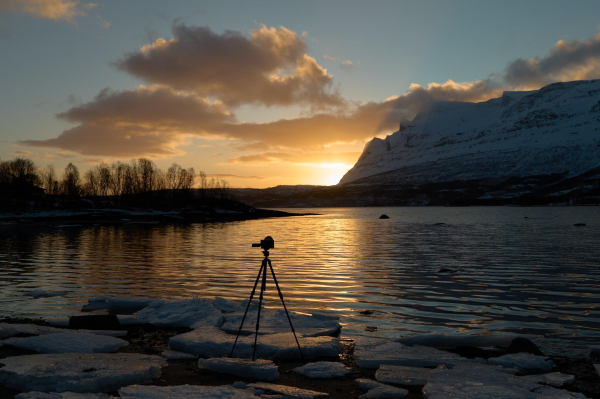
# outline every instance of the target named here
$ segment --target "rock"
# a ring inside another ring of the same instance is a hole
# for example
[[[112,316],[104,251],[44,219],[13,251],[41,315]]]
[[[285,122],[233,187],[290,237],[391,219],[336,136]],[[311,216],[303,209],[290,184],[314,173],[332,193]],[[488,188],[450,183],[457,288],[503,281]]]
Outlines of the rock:
[[[216,372],[235,375],[240,377],[249,378],[261,381],[275,381],[279,377],[278,368],[271,360],[259,359],[252,361],[253,360],[234,358],[224,358],[219,358],[201,359],[197,362],[199,367],[211,370]]]
[[[507,354],[524,353],[529,353],[538,356],[545,356],[542,352],[533,342],[528,339],[521,337],[516,337],[510,344],[507,349]]]
[[[193,354],[200,357],[225,357],[230,355],[236,335],[228,334],[215,327],[202,327],[190,332],[171,337],[168,343],[171,349]],[[259,336],[256,351],[256,358],[278,360],[300,358],[300,354],[295,340],[291,332],[284,334],[275,334],[264,336]],[[336,337],[320,337],[298,338],[304,357],[308,359],[322,356],[329,357],[337,357],[343,350]],[[233,355],[239,358],[252,358],[254,336],[240,336]]]
[[[504,353],[499,351],[488,350],[472,346],[460,345],[453,349],[448,349],[448,351],[456,354],[462,357],[470,359],[477,358],[487,359],[493,357],[499,356]]]
[[[21,356],[3,359],[4,367],[0,368],[0,383],[7,387],[23,391],[62,392],[68,391],[77,392],[111,392],[128,385],[150,383],[152,379],[160,376],[162,367],[167,364],[163,357],[126,353],[119,354],[45,354]]]
[[[10,345],[19,348],[32,350],[42,354],[59,353],[108,353],[120,348],[128,345],[127,341],[109,336],[105,336],[87,333],[57,333],[47,335],[22,338],[15,337],[0,341],[0,344]]]
[[[559,372],[550,373],[533,375],[521,377],[524,379],[535,383],[539,383],[547,385],[554,387],[559,387],[565,384],[569,384],[575,382],[575,377],[572,375],[563,374]]]
[[[384,339],[357,337],[354,342],[355,343],[354,356],[356,364],[360,367],[371,368],[376,368],[383,364],[389,364],[420,367],[435,367],[439,365],[443,365],[450,366],[467,362],[473,362],[474,360],[465,359],[455,354],[433,348],[417,345],[410,347],[397,342]]]
[[[195,359],[198,357],[191,354],[181,352],[169,349],[165,349],[161,354],[161,356],[169,360],[178,360],[191,359]]]
[[[222,325],[224,320],[222,312],[213,306],[211,301],[205,299],[195,298],[190,300],[159,300],[151,302],[147,307],[135,313],[135,317],[156,326],[171,327],[180,327],[195,328],[205,326],[213,326],[218,327]]]
[[[581,227],[586,226],[586,224],[584,223],[575,223],[574,226]]]
[[[402,398],[409,393],[407,390],[379,383],[379,382],[364,378],[359,379],[355,379],[361,389],[369,391],[365,394],[358,397],[364,399],[379,399],[390,398],[388,399]]]
[[[389,216],[385,214],[383,214],[378,218],[381,219],[389,219]]]
[[[504,334],[472,335],[457,335],[435,334],[422,334],[414,336],[400,338],[395,340],[405,345],[419,345],[433,347],[439,349],[452,349],[462,345],[477,347],[508,346],[516,338],[520,335]],[[537,338],[538,336],[529,335],[528,338]]]
[[[600,356],[600,345],[596,345],[598,346],[591,346],[590,349],[590,355],[593,356]]]
[[[301,367],[294,368],[293,371],[300,374],[304,375],[310,378],[332,378],[341,377],[346,375],[350,373],[350,370],[343,364],[339,362],[315,362],[313,363],[309,363]]]
[[[39,289],[37,289],[24,294],[24,296],[30,296],[34,298],[34,299],[43,298],[47,298],[59,296],[63,296],[67,294],[65,291],[46,291]]]
[[[438,270],[438,273],[456,273],[457,271],[452,269],[446,268],[442,268]]]
[[[382,365],[377,371],[375,375],[376,380],[380,382],[409,386],[424,386],[427,382],[428,377],[430,370],[425,368],[405,366],[386,365]]]
[[[231,386],[207,386],[191,385],[169,386],[150,386],[134,385],[119,389],[119,393],[122,398],[139,399],[171,399],[178,398],[201,399],[257,399],[252,393],[242,389],[237,389]]]
[[[552,360],[542,356],[533,355],[528,353],[519,353],[515,354],[510,354],[494,358],[488,359],[488,364],[497,365],[509,368],[517,368],[522,373],[539,372],[537,371],[546,372],[551,371],[553,367],[553,362]]]
[[[541,399],[586,398],[582,395],[539,385],[521,377],[517,377],[486,365],[459,365],[451,369],[440,367],[430,372],[428,382],[423,389],[424,398],[431,399],[466,398],[489,399]]]
[[[121,327],[118,319],[116,315],[91,315],[87,316],[74,316],[69,319],[69,327],[73,329],[81,329],[104,330],[113,330],[118,329]]]
[[[282,394],[286,398],[311,399],[317,397],[324,397],[329,396],[329,394],[315,391],[298,388],[284,385],[280,385],[267,383],[253,383],[248,386],[260,389],[274,392],[278,394]]]
[[[15,396],[15,399],[106,399],[111,397],[107,394],[99,393],[79,393],[69,392],[55,393],[33,392],[29,392],[27,393],[22,393]]]
[[[237,381],[232,384],[232,385],[234,388],[241,389],[246,389],[247,387],[247,386],[244,382],[240,381]]]
[[[336,335],[342,327],[336,318],[328,317],[303,315],[291,312],[290,317],[297,334],[306,337],[312,337],[329,335],[330,336]],[[261,314],[259,334],[266,334],[287,333],[291,332],[290,325],[284,310],[262,309]],[[230,334],[237,334],[245,309],[243,311],[227,314],[225,323],[221,327],[222,330]],[[257,307],[251,307],[245,320],[242,332],[243,335],[255,334],[255,328],[257,312]]]

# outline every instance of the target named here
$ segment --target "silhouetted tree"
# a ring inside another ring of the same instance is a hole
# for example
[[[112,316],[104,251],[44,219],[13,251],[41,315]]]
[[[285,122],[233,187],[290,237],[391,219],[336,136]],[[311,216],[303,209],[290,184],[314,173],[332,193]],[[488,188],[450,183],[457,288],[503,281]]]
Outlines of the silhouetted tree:
[[[52,195],[56,195],[60,193],[60,188],[59,183],[56,178],[55,170],[53,165],[47,165],[47,167],[40,171],[40,176],[42,188],[46,190],[46,194]]]
[[[63,194],[75,197],[80,196],[82,191],[79,171],[77,167],[70,162],[65,169],[62,181],[62,190]]]

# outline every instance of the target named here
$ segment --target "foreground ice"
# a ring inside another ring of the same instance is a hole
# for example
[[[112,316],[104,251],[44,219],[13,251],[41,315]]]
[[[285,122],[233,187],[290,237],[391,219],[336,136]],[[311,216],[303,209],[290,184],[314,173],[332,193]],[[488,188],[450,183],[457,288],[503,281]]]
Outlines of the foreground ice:
[[[563,374],[559,372],[551,373],[532,375],[526,376],[522,378],[535,383],[542,383],[553,387],[557,387],[574,382],[575,377],[572,375]]]
[[[98,310],[107,310],[111,313],[116,314],[130,314],[138,311],[148,306],[151,302],[156,300],[156,298],[142,297],[134,297],[115,295],[103,295],[88,300],[88,304],[82,307],[82,311],[88,312]]]
[[[408,337],[404,337],[394,340],[405,345],[417,345],[433,347],[439,349],[452,349],[463,345],[477,347],[508,346],[515,338],[522,337],[530,339],[537,338],[539,336],[529,335],[521,335],[500,333],[495,334],[481,335],[457,335],[435,334],[424,334]]]
[[[290,317],[296,333],[305,337],[312,337],[330,335],[335,335],[340,332],[341,327],[340,323],[333,317],[324,317],[319,314],[312,316],[290,312]],[[270,309],[266,308],[261,310],[260,325],[259,334],[267,334],[286,333],[291,331],[290,325],[285,312],[283,309]],[[231,334],[237,334],[245,311],[239,311],[226,316],[226,320],[221,328],[225,331]],[[257,313],[257,306],[252,306],[249,310],[243,326],[242,334],[246,335],[255,333],[255,329]]]
[[[159,386],[148,386],[134,385],[120,389],[119,393],[121,397],[135,399],[171,399],[175,398],[198,399],[256,399],[256,396],[245,390],[237,389],[231,386],[199,386],[193,385],[167,386],[163,387]]]
[[[387,365],[383,364],[377,371],[375,375],[376,380],[382,382],[410,386],[424,386],[427,382],[430,370],[425,368],[405,366]]]
[[[248,359],[230,358],[219,358],[201,359],[197,362],[199,367],[211,370],[216,372],[235,375],[241,377],[250,378],[261,381],[275,381],[279,376],[278,368],[271,360],[259,359],[253,361]]]
[[[127,341],[109,336],[98,335],[89,333],[57,333],[38,336],[19,338],[15,337],[0,341],[0,345],[9,345],[20,348],[32,350],[42,354],[59,353],[109,353],[121,347],[129,345]]]
[[[293,371],[311,378],[332,378],[341,377],[346,375],[350,373],[350,370],[343,364],[339,362],[315,362],[313,363],[309,363],[301,367],[294,368]]]
[[[161,357],[137,354],[124,353],[120,354],[46,354],[22,356],[2,359],[3,366],[0,370],[0,383],[7,387],[23,391],[62,392],[68,391],[77,392],[111,392],[128,385],[148,383],[161,374],[161,368],[168,363]]]
[[[388,364],[421,367],[434,367],[440,365],[450,366],[463,363],[474,363],[479,361],[466,359],[452,353],[429,347],[415,345],[411,347],[392,341],[385,339],[357,337],[354,342],[354,358],[356,363],[359,367],[372,368],[376,368],[384,364]]]
[[[195,298],[188,300],[157,300],[152,302],[145,308],[135,313],[135,317],[156,326],[195,328],[205,326],[213,326],[218,327],[222,325],[224,320],[223,313],[212,305],[212,301],[205,299]]]
[[[252,387],[273,392],[284,395],[285,398],[310,399],[317,397],[324,397],[329,396],[329,394],[315,391],[298,388],[290,386],[274,384],[266,383],[253,383],[248,386]]]
[[[76,330],[46,326],[41,326],[33,324],[18,324],[0,323],[0,339],[4,339],[12,337],[16,335],[24,334],[31,335],[44,335],[60,333],[90,333],[98,335],[103,335],[117,337],[126,335],[127,331],[97,330]]]
[[[33,392],[29,392],[27,393],[23,393],[16,395],[14,399],[106,399],[111,397],[107,394],[99,393],[79,393],[69,392],[55,393]]]
[[[595,364],[594,367],[599,377],[600,375],[600,364]]]
[[[195,359],[198,357],[191,354],[181,352],[169,349],[165,349],[161,354],[161,356],[169,360],[176,360],[191,359]]]
[[[367,393],[360,396],[361,399],[391,399],[402,398],[409,393],[407,390],[383,384],[379,382],[370,379],[365,378],[355,379],[361,389],[369,391]]]
[[[489,364],[512,368],[516,368],[523,373],[535,371],[550,372],[553,367],[553,361],[545,357],[526,353],[517,353],[515,354],[510,354],[494,358],[490,358],[488,361]]]
[[[43,298],[47,298],[59,296],[63,296],[67,294],[67,292],[63,291],[46,291],[39,289],[28,292],[23,295],[26,296],[30,296],[34,298],[34,299]]]
[[[171,337],[168,342],[171,349],[207,358],[229,356],[236,336],[232,334],[228,334],[215,327],[200,327],[190,332]],[[292,333],[285,334],[275,334],[264,336],[259,336],[256,351],[256,358],[277,360],[300,358],[300,354]],[[321,356],[337,357],[343,350],[336,337],[314,337],[306,338],[298,337],[304,358],[313,358]],[[233,355],[238,358],[251,358],[254,344],[254,336],[240,336]]]
[[[586,398],[582,395],[539,385],[521,377],[516,376],[497,370],[490,366],[484,365],[458,365],[449,370],[441,366],[430,372],[428,382],[423,389],[424,398],[431,399],[466,398],[489,399],[549,399]]]

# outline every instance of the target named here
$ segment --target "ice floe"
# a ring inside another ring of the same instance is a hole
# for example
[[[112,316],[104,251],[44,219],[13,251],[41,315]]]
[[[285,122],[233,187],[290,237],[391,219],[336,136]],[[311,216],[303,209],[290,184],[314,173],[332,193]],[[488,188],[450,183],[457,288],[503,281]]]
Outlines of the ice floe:
[[[476,360],[469,360],[452,353],[425,346],[414,346],[410,347],[403,344],[385,339],[357,337],[354,342],[354,358],[356,363],[359,367],[372,368],[376,368],[384,364],[388,364],[421,367],[435,367],[439,365],[450,366],[463,363],[479,362]]]
[[[171,349],[207,358],[216,357],[224,357],[230,354],[236,335],[228,334],[217,327],[199,327],[193,331],[171,337],[168,343]],[[277,360],[300,358],[300,354],[295,340],[291,332],[284,334],[274,334],[266,336],[259,336],[256,351],[256,358]],[[343,350],[337,339],[333,337],[324,336],[319,337],[298,338],[304,357],[308,359],[322,356],[337,357]],[[238,358],[248,358],[252,357],[254,341],[254,336],[240,336],[233,355]]]
[[[159,300],[151,302],[147,307],[134,314],[135,317],[156,326],[181,327],[195,328],[205,326],[214,326],[218,327],[222,325],[224,320],[223,313],[212,305],[212,301],[206,299],[195,298],[188,300]]]
[[[379,382],[370,379],[364,378],[355,379],[360,388],[364,390],[368,390],[367,393],[360,396],[361,399],[391,399],[402,398],[409,393],[407,390],[383,384]]]
[[[535,371],[550,372],[553,367],[553,361],[545,357],[526,353],[516,353],[488,359],[488,364],[497,365],[509,368],[517,368],[520,372],[525,373]]]
[[[20,348],[32,350],[42,354],[59,353],[108,353],[124,346],[129,345],[127,341],[109,336],[100,335],[88,333],[56,333],[45,335],[21,338],[15,337],[0,341],[0,345],[9,345]]]
[[[191,359],[195,359],[198,357],[191,354],[181,352],[169,349],[165,349],[161,354],[161,356],[169,360],[178,360]]]
[[[42,326],[31,324],[18,324],[0,323],[0,340],[12,337],[16,335],[24,334],[31,335],[44,335],[62,333],[87,333],[117,337],[126,335],[128,331],[110,330],[76,330],[46,326]]]
[[[0,383],[7,387],[23,391],[62,392],[68,391],[81,393],[86,392],[111,392],[128,385],[148,383],[160,376],[161,370],[167,363],[162,357],[128,353],[118,354],[45,354],[21,356],[2,359],[3,366],[0,370]]]
[[[122,398],[139,399],[171,399],[175,398],[198,399],[257,399],[251,392],[241,389],[237,389],[231,386],[203,386],[191,385],[169,386],[148,386],[134,385],[123,388],[118,391]]]
[[[219,358],[201,359],[197,362],[199,367],[222,373],[235,375],[241,377],[249,378],[261,381],[275,381],[279,376],[278,368],[271,360],[259,359],[253,361],[248,359],[230,358],[223,357]]]
[[[346,375],[350,373],[350,370],[343,364],[339,362],[323,362],[319,362],[309,363],[301,367],[294,368],[293,371],[311,378],[332,378],[341,377]]]
[[[553,373],[539,374],[526,376],[522,377],[522,378],[535,383],[539,383],[552,386],[553,387],[557,387],[574,382],[575,377],[572,375],[563,374],[559,372],[555,372]]]
[[[276,393],[281,394],[286,398],[309,399],[329,396],[329,394],[305,389],[298,388],[290,386],[267,383],[253,383],[248,386],[264,390],[271,391]]]
[[[441,366],[430,372],[428,382],[423,389],[424,398],[431,399],[466,398],[491,399],[541,399],[586,398],[583,395],[540,385],[523,378],[499,371],[488,365],[459,365],[449,369]]]
[[[410,386],[424,386],[427,382],[428,377],[430,370],[425,368],[417,367],[403,366],[389,365],[383,364],[377,371],[375,375],[376,380],[380,382],[387,383]]]
[[[311,316],[290,312],[290,317],[297,334],[306,337],[312,337],[330,335],[336,335],[342,327],[336,319]],[[259,334],[268,334],[285,333],[291,331],[290,325],[285,312],[283,309],[261,309],[260,324]],[[245,311],[241,311],[226,315],[226,322],[221,327],[223,330],[231,334],[237,334],[241,322]],[[251,334],[255,332],[256,319],[257,315],[257,306],[251,306],[244,323],[242,334]]]
[[[63,291],[47,291],[39,289],[28,292],[23,295],[25,296],[29,296],[35,299],[42,298],[47,298],[59,296],[63,296],[67,294],[67,292]]]
[[[540,337],[532,335],[518,335],[514,334],[496,333],[498,334],[476,335],[457,335],[435,334],[422,334],[414,336],[400,338],[395,340],[405,345],[416,345],[432,347],[439,349],[452,349],[461,346],[485,347],[500,346],[508,346],[514,339],[519,337],[531,339]]]
[[[79,393],[69,392],[55,393],[33,392],[29,392],[27,393],[22,393],[15,396],[15,399],[107,399],[111,397],[107,394],[99,393]]]
[[[142,297],[135,297],[115,295],[103,295],[88,300],[88,304],[82,307],[82,311],[88,312],[98,310],[107,310],[114,314],[130,314],[143,309],[148,306],[151,302],[156,300],[156,298]]]

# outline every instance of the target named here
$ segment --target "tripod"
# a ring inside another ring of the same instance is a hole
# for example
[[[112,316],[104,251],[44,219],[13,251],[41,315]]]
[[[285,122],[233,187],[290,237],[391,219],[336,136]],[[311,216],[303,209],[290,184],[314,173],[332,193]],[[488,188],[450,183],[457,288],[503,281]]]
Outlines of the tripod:
[[[263,296],[266,288],[267,270],[267,264],[270,269],[274,281],[289,322],[293,334],[299,349],[301,357],[304,361],[304,357],[291,320],[289,313],[285,304],[283,296],[269,258],[269,251],[265,248],[263,251],[264,257],[247,305],[245,312],[229,357],[232,357],[236,345],[241,332],[246,317],[257,287],[257,286],[262,274],[262,281],[260,291],[258,311],[256,325],[255,337],[252,360],[254,361],[255,359],[260,318]]]

